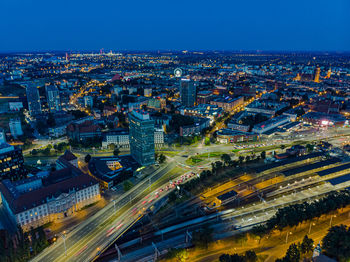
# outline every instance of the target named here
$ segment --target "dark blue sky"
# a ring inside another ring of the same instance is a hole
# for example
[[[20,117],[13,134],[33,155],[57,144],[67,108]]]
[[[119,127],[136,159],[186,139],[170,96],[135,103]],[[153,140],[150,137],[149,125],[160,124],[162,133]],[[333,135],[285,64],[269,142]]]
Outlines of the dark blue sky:
[[[171,0],[65,0],[0,0],[0,52],[15,51],[64,50],[97,50],[101,48],[108,50],[163,50],[167,49],[184,50],[309,50],[350,51],[350,0],[210,0]]]

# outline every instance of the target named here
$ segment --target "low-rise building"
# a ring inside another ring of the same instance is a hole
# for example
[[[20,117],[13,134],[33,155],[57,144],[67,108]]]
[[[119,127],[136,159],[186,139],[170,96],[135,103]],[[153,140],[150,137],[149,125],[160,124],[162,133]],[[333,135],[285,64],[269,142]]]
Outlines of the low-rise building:
[[[72,165],[77,168],[78,168],[78,159],[71,151],[67,150],[66,150],[63,155],[59,157],[56,161],[56,168],[57,170],[62,169],[68,167],[70,166],[68,165]]]
[[[340,126],[345,124],[347,120],[343,115],[339,114],[331,114],[316,112],[308,112],[308,113],[302,116],[303,121],[307,123],[309,123],[316,126],[325,126],[323,127],[332,126]]]
[[[210,119],[208,118],[203,118],[197,117],[195,118],[194,119],[194,124],[180,127],[180,136],[186,136],[199,135],[204,129],[209,127],[210,125]]]
[[[289,116],[281,115],[268,120],[258,124],[253,127],[252,132],[260,134],[263,134],[277,127],[287,123],[291,121],[291,117]]]
[[[11,118],[9,124],[10,131],[12,136],[15,138],[17,138],[19,136],[23,135],[22,125],[21,124],[21,120],[18,118]]]
[[[250,104],[246,107],[246,111],[251,114],[261,114],[269,117],[273,117],[279,111],[285,108],[289,105],[288,103],[272,100],[256,100]]]
[[[109,189],[115,185],[133,176],[136,171],[140,166],[130,155],[125,155],[121,156],[99,157],[93,157],[89,162],[88,167],[88,171],[89,175],[99,181],[101,187],[104,188]]]
[[[259,137],[259,135],[255,133],[241,131],[229,129],[221,129],[217,131],[217,141],[221,143],[227,143],[225,144],[232,143],[243,142],[258,141]]]
[[[233,98],[229,97],[224,97],[222,98],[217,98],[211,101],[210,102],[211,105],[217,105],[217,106],[222,108],[226,111],[228,112],[231,111],[236,108],[243,105],[244,101],[244,97]]]
[[[67,125],[63,125],[61,126],[53,127],[49,128],[49,136],[52,137],[60,137],[66,135],[67,131]]]
[[[67,128],[67,136],[71,139],[77,141],[85,140],[86,139],[100,137],[101,135],[101,128],[97,125],[92,122],[94,121],[86,121],[84,122],[79,124],[77,123],[73,123],[68,125]]]
[[[223,112],[223,108],[219,107],[218,105],[204,104],[200,104],[196,106],[191,108],[186,108],[180,109],[180,113],[183,115],[186,115],[199,117],[210,118],[212,122],[214,119],[221,116]]]
[[[114,144],[116,147],[121,148],[126,148],[124,149],[130,148],[130,145],[129,130],[120,128],[106,133],[103,136],[102,146],[103,148],[107,148],[110,144]],[[154,133],[154,139],[155,147],[162,147],[164,144],[164,134],[163,130],[155,130]]]
[[[10,218],[18,224],[25,231],[38,227],[52,221],[56,221],[65,217],[73,215],[80,209],[87,205],[94,203],[100,199],[100,193],[98,181],[90,176],[83,173],[78,169],[72,165],[70,166],[50,173],[47,177],[41,177],[35,176],[15,182],[12,182],[7,179],[0,182],[0,189],[2,202]]]
[[[103,135],[102,147],[107,148],[110,144],[114,144],[116,147],[121,148],[130,148],[129,133],[128,129],[124,129],[120,128],[121,129],[118,129],[111,131],[108,132]]]
[[[212,91],[208,90],[203,90],[205,91],[199,91],[197,94],[197,104],[209,104],[213,97]]]

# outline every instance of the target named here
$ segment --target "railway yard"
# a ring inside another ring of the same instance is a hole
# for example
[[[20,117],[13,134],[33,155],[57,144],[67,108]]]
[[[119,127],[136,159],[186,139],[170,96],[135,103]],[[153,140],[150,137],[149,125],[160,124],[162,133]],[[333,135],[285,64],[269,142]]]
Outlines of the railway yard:
[[[103,255],[99,257],[97,261],[108,261],[115,256],[119,248],[121,261],[138,261],[142,258],[148,258],[162,254],[172,247],[182,247],[191,246],[191,233],[206,224],[213,229],[215,239],[225,238],[249,229],[253,226],[264,222],[273,216],[279,208],[292,204],[318,199],[332,191],[350,188],[350,162],[343,160],[344,158],[320,151],[258,166],[245,171],[227,181],[210,188],[198,195],[191,195],[188,199],[173,207],[164,206],[156,213],[149,211],[127,232],[114,243]]]

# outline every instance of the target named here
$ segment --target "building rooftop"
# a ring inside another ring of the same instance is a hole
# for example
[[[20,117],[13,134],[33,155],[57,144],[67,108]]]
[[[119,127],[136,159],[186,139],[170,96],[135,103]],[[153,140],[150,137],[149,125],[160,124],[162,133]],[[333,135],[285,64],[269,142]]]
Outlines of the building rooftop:
[[[294,175],[300,173],[323,167],[337,163],[341,161],[339,158],[331,158],[326,160],[318,162],[308,165],[291,169],[281,172],[286,176]]]
[[[2,194],[6,199],[10,207],[15,214],[35,207],[44,204],[49,198],[56,197],[63,193],[68,193],[73,190],[77,191],[81,189],[98,183],[95,179],[83,173],[78,169],[72,165],[63,169],[52,172],[46,179],[42,179],[43,183],[43,186],[35,190],[27,192],[21,193],[16,189],[15,185],[22,182],[13,183],[7,179],[0,182],[0,190]],[[30,178],[34,181],[35,178]]]
[[[14,150],[15,148],[15,147],[6,143],[0,143],[0,154],[6,153]]]
[[[350,180],[350,173],[346,174],[332,179],[326,180],[333,185],[337,185],[348,181]]]
[[[255,135],[255,133],[250,132],[246,132],[238,130],[228,129],[230,128],[223,128],[225,129],[221,129],[217,131],[217,135],[235,136],[238,135]]]
[[[141,166],[129,155],[123,155],[121,156],[99,157],[93,157],[89,162],[88,167],[91,173],[97,178],[102,180],[106,182],[110,182],[116,180],[122,180],[122,174],[126,172],[132,172]]]
[[[150,116],[148,112],[143,110],[133,110],[132,113],[132,115],[140,120],[149,120],[150,118]]]
[[[294,157],[288,158],[285,160],[278,162],[268,164],[261,167],[255,168],[256,173],[260,173],[268,170],[271,169],[288,164],[289,164],[305,160],[317,157],[320,157],[324,155],[324,153],[322,152],[316,152],[309,154],[298,157]]]
[[[77,158],[71,151],[67,150],[66,150],[62,156],[60,157],[62,157],[68,161],[71,161],[77,159]]]
[[[350,169],[350,163],[347,163],[339,166],[324,170],[317,172],[318,175],[322,177],[323,176],[324,176],[334,173],[348,169]]]

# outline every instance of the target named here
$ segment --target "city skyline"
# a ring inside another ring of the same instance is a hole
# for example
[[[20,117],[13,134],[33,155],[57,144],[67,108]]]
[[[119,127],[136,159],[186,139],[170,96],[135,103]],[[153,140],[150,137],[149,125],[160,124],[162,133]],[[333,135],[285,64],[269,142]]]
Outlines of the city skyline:
[[[233,0],[210,1],[206,0],[150,1],[77,0],[73,1],[12,0],[0,2],[0,113],[0,262],[99,262],[172,261],[261,262],[350,261],[350,134],[350,66],[350,0],[241,1]]]
[[[147,4],[136,0],[132,3],[116,3],[112,1],[103,1],[98,4],[92,1],[76,1],[72,3],[63,1],[60,6],[38,0],[34,4],[18,0],[0,4],[1,9],[5,11],[0,21],[4,26],[2,37],[6,40],[0,42],[0,53],[13,52],[30,52],[54,50],[80,51],[91,50],[140,50],[251,50],[318,51],[350,51],[350,36],[346,33],[350,20],[347,14],[350,9],[350,3],[344,0],[330,1],[293,1],[288,2],[272,1],[268,3],[257,1],[252,1],[248,3],[223,1],[219,4],[212,5],[207,1],[192,1],[188,3],[181,1],[165,4],[159,1],[153,1]],[[14,9],[17,15],[12,16]]]

